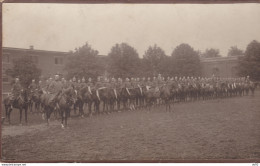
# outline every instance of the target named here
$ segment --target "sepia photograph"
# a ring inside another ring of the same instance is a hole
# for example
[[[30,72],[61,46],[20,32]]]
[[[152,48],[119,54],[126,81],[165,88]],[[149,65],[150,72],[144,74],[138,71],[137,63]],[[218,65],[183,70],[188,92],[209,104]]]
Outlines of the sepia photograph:
[[[1,162],[119,162],[223,162],[228,161],[234,162],[247,161],[252,163],[260,160],[260,3],[229,3],[217,4],[187,3],[183,4],[173,3],[156,4],[126,3],[101,3],[97,4],[83,3],[2,3],[2,59],[1,154]]]

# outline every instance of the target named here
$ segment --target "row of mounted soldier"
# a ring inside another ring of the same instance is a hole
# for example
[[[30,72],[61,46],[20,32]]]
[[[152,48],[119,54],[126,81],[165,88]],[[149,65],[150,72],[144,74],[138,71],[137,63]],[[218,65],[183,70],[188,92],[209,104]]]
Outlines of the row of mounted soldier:
[[[249,76],[237,78],[220,78],[214,76],[210,78],[200,77],[167,77],[166,79],[159,74],[158,77],[148,78],[124,78],[124,82],[122,78],[117,79],[113,78],[98,77],[96,82],[94,83],[90,77],[87,81],[84,77],[80,79],[76,79],[75,77],[68,81],[64,78],[60,78],[60,75],[55,75],[53,79],[49,77],[44,84],[40,80],[37,84],[34,79],[28,88],[23,88],[20,83],[18,78],[16,78],[10,95],[5,99],[6,113],[10,123],[10,113],[13,107],[26,110],[26,123],[27,121],[27,109],[32,108],[33,102],[37,111],[42,107],[43,114],[46,114],[48,123],[52,112],[56,115],[60,114],[62,118],[62,127],[63,125],[63,118],[67,124],[67,117],[70,116],[70,110],[73,105],[74,111],[78,108],[80,116],[84,116],[84,104],[88,104],[88,115],[92,115],[93,111],[97,114],[100,114],[99,104],[103,103],[103,112],[109,113],[109,112],[122,109],[120,105],[123,104],[123,110],[133,110],[139,108],[146,108],[150,109],[153,105],[163,104],[166,106],[166,110],[170,110],[170,107],[173,102],[179,102],[194,101],[202,99],[205,100],[217,98],[222,98],[236,96],[248,95],[250,89],[253,94],[257,84],[249,80]],[[22,116],[20,110],[20,123]],[[94,108],[92,112],[92,104]]]

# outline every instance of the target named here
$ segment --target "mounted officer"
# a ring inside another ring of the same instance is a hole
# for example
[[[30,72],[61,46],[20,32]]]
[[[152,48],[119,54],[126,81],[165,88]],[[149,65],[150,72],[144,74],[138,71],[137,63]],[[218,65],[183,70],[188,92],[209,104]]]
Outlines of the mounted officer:
[[[49,98],[50,103],[55,103],[58,97],[62,91],[62,84],[60,80],[59,82],[59,75],[55,75],[55,79],[51,82],[50,83],[47,90],[50,95],[51,93],[50,100]]]
[[[11,103],[11,108],[13,108],[13,104],[15,105],[17,102],[19,98],[20,96],[21,98],[21,93],[23,90],[22,86],[21,86],[19,78],[17,78],[19,77],[15,78],[15,82],[12,87],[11,92],[11,93],[13,96],[11,99],[12,103],[11,101],[12,105]]]
[[[30,93],[34,93],[37,89],[37,86],[35,82],[35,79],[33,79],[32,82],[28,87],[28,88],[30,92]]]
[[[147,78],[146,87],[148,91],[153,85],[153,84],[150,79],[150,77]]]
[[[117,84],[115,78],[113,78],[111,79],[110,88],[112,88],[117,99],[117,90],[116,92]]]
[[[129,95],[130,95],[129,88],[132,88],[131,82],[130,82],[129,78],[126,78],[124,83],[124,87],[125,87]]]
[[[38,90],[42,90],[43,87],[42,82],[43,81],[39,80],[37,87]]]
[[[92,93],[92,89],[94,89],[94,85],[92,81],[92,80],[91,76],[88,80],[87,84],[85,85],[88,86],[88,90],[90,93],[91,95]]]

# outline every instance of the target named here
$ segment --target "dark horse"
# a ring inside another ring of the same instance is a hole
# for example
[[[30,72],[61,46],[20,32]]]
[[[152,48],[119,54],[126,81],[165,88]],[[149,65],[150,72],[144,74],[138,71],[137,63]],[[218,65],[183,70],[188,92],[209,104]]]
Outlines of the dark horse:
[[[62,128],[64,128],[64,120],[65,122],[65,128],[67,125],[67,120],[70,110],[71,106],[76,102],[76,92],[73,88],[69,87],[71,88],[65,89],[63,90],[61,94],[58,98],[57,101],[58,106],[59,104],[59,111],[62,118],[61,123]]]
[[[36,113],[40,113],[41,109],[40,97],[43,93],[43,91],[42,90],[38,90],[38,89],[34,91],[29,93],[29,102],[28,109],[29,107],[31,114],[33,111],[33,104],[36,112]]]
[[[10,116],[13,109],[14,108],[19,109],[20,113],[20,125],[22,125],[22,112],[24,109],[25,113],[25,121],[27,125],[27,118],[28,102],[29,102],[28,95],[28,90],[24,89],[26,90],[23,90],[16,100],[12,100],[12,96],[10,95],[9,95],[4,99],[4,103],[7,119],[8,117],[9,124],[11,124],[11,121]],[[13,108],[11,107],[12,105],[13,107]]]
[[[51,99],[53,94],[44,94],[43,98],[46,117],[47,123],[48,126],[49,124],[50,117],[52,112],[56,112],[55,111],[60,113],[62,120],[62,124],[61,122],[62,127],[64,127],[63,122],[65,119],[65,127],[67,124],[67,118],[69,114],[70,110],[70,108],[74,103],[75,105],[76,97],[76,91],[71,87],[67,88],[69,89],[63,89],[56,98],[56,100],[52,101],[50,101],[50,97]]]
[[[115,93],[114,89],[110,88],[99,88],[99,90],[98,88],[96,92],[97,98],[95,106],[96,105],[97,112],[99,112],[99,106],[102,101],[103,104],[103,113],[107,113],[107,114],[114,110],[114,106],[117,98],[116,91]],[[98,92],[98,96],[97,94]]]
[[[170,112],[171,108],[171,96],[172,98],[171,93],[171,87],[170,87],[166,85],[164,87],[163,85],[160,89],[160,96],[162,100],[163,100],[166,107],[166,111],[169,110]]]

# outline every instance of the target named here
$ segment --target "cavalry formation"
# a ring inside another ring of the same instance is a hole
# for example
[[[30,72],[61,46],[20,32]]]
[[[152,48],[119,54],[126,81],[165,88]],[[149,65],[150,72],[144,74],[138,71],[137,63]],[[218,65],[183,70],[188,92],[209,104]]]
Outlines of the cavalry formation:
[[[249,77],[233,78],[225,78],[213,77],[209,78],[193,77],[167,77],[166,79],[160,75],[157,77],[149,78],[125,78],[125,80],[112,78],[98,77],[96,82],[94,83],[90,77],[87,82],[84,77],[78,80],[74,77],[68,81],[63,78],[60,79],[59,75],[55,75],[54,80],[51,78],[47,79],[43,84],[41,80],[37,83],[33,80],[29,87],[24,88],[20,85],[19,78],[16,78],[11,92],[4,100],[6,115],[10,124],[10,117],[11,111],[15,108],[20,110],[20,125],[22,121],[22,111],[25,110],[25,121],[27,124],[27,111],[32,109],[34,105],[35,112],[41,112],[45,115],[48,125],[51,114],[54,113],[55,117],[61,117],[61,123],[62,127],[67,125],[67,119],[70,115],[72,109],[75,113],[78,108],[80,117],[96,115],[102,113],[109,113],[115,111],[142,109],[146,109],[150,110],[152,106],[161,105],[165,105],[167,111],[171,111],[171,104],[178,102],[185,102],[203,100],[208,100],[212,99],[248,95],[250,90],[253,96],[257,83],[250,81]],[[84,105],[87,106],[87,114],[84,113]]]

